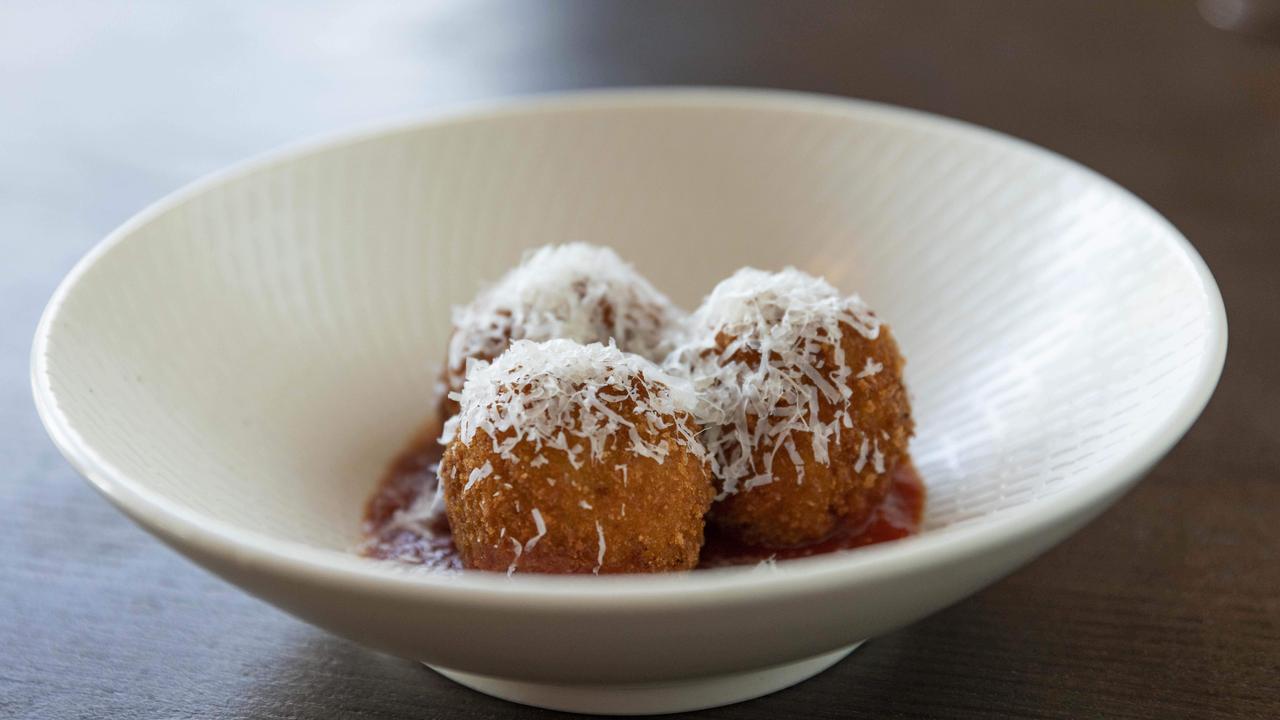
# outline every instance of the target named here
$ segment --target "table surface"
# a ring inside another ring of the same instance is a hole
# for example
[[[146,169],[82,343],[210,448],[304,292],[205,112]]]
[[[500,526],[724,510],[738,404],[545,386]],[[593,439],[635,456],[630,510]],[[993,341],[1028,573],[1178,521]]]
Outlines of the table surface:
[[[870,98],[962,118],[1039,143],[1096,169],[1142,196],[1191,238],[1219,280],[1231,321],[1231,347],[1221,387],[1196,427],[1140,485],[1090,527],[1018,573],[923,622],[873,641],[820,677],[763,699],[703,713],[708,717],[1280,717],[1280,327],[1280,282],[1280,45],[1213,29],[1184,1],[776,3],[430,2],[419,6],[298,2],[255,4],[17,2],[0,5],[0,425],[0,717],[497,718],[549,715],[471,693],[411,662],[380,655],[309,627],[205,573],[146,536],[82,482],[47,440],[32,409],[27,382],[27,352],[38,314],[61,275],[102,235],[150,200],[209,170],[298,137],[496,95],[574,87],[647,84],[760,85]]]

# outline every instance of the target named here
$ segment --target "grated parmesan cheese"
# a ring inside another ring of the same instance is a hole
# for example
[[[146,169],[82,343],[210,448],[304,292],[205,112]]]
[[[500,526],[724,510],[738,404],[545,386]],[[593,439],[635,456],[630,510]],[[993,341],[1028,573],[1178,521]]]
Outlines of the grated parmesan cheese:
[[[457,437],[470,444],[480,432],[492,442],[493,453],[505,460],[516,458],[515,448],[525,442],[543,455],[549,450],[560,450],[576,469],[588,460],[601,461],[608,442],[628,442],[628,450],[662,464],[670,450],[667,440],[654,440],[662,432],[675,427],[675,442],[702,460],[707,455],[690,418],[697,399],[687,381],[670,375],[646,359],[598,343],[582,345],[570,340],[554,340],[538,343],[520,339],[492,363],[475,362],[462,391],[449,396],[460,404],[460,413],[447,422],[440,442],[447,444]],[[484,467],[472,471],[464,490],[493,472],[487,461]],[[609,405],[627,401],[630,419]]]
[[[512,561],[507,570],[507,576],[510,577],[514,574],[519,560],[522,554],[523,548],[521,544],[513,537],[508,539],[512,542],[514,549],[514,556]]]
[[[498,282],[481,292],[472,303],[452,309],[453,334],[448,347],[448,390],[460,391],[471,363],[478,358],[493,358],[501,354],[512,341],[523,339],[539,341],[561,338],[584,343],[612,341],[621,349],[655,361],[662,359],[672,348],[684,314],[611,249],[579,243],[545,247],[527,253],[519,265],[506,273]]]
[[[606,550],[606,543],[604,531],[600,522],[597,520],[595,524],[598,537],[598,550],[597,563],[592,572],[598,575],[604,561]]]
[[[526,552],[532,550],[542,538],[546,535],[547,526],[538,508],[532,508],[531,514],[535,524],[536,531],[536,535],[532,537],[525,543],[524,548]]]
[[[445,514],[443,483],[437,479],[435,490],[431,493],[420,493],[409,506],[396,511],[387,523],[387,528],[397,528],[409,530],[422,537],[433,537],[437,534],[434,527],[440,517]]]
[[[463,489],[464,493],[468,491],[479,481],[492,474],[493,470],[491,463],[487,460],[482,467],[473,469],[469,475],[468,479]]]
[[[884,366],[870,357],[868,357],[862,370],[856,375],[856,379],[861,379],[874,376],[883,370]]]
[[[803,463],[796,444],[807,433],[815,462],[828,465],[830,440],[840,438],[841,428],[855,429],[849,408],[852,392],[848,387],[855,375],[840,344],[845,332],[853,331],[872,341],[879,336],[880,322],[857,295],[843,296],[827,282],[790,267],[774,274],[746,267],[717,285],[690,319],[686,341],[667,357],[667,371],[687,377],[700,399],[694,413],[707,429],[702,438],[722,487],[718,498],[771,483],[775,459],[782,450],[797,470],[797,483],[803,483]],[[835,409],[833,420],[824,424],[818,411],[824,404]],[[831,364],[822,359],[824,349],[832,351]]]

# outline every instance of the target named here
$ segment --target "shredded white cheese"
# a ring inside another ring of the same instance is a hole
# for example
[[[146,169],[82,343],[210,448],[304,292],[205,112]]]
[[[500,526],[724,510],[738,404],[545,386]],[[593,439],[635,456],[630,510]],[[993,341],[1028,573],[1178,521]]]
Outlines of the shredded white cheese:
[[[604,561],[606,550],[606,544],[604,531],[600,522],[596,521],[595,525],[597,530],[598,540],[598,550],[597,563],[592,572],[598,575]]]
[[[537,545],[538,541],[546,535],[547,526],[538,508],[532,508],[531,514],[535,524],[536,531],[536,535],[532,537],[525,543],[524,548],[525,552],[531,550]]]
[[[470,473],[467,481],[463,489],[464,493],[468,491],[479,481],[492,474],[493,470],[491,463],[487,460],[481,467],[473,469]]]
[[[864,437],[861,443],[858,457],[855,462],[853,468],[856,473],[860,473],[867,463],[869,447],[870,445],[868,439]]]
[[[408,507],[396,511],[388,522],[388,527],[412,530],[417,534],[426,537],[432,537],[436,534],[434,527],[437,521],[445,512],[443,485],[438,479],[434,492],[419,494]]]
[[[855,429],[849,408],[854,373],[840,343],[846,332],[855,332],[872,341],[879,336],[880,323],[858,296],[843,296],[827,282],[789,267],[774,274],[746,267],[716,286],[691,318],[686,341],[667,358],[667,370],[687,377],[700,397],[695,414],[707,429],[702,438],[721,486],[720,498],[772,482],[773,464],[781,451],[797,469],[797,483],[803,483],[803,462],[797,449],[798,433],[807,433],[815,463],[830,464],[830,440],[840,438],[841,428]],[[834,408],[834,418],[825,424],[818,413],[823,405]],[[823,352],[831,352],[830,362],[824,360]]]
[[[510,577],[514,574],[519,560],[522,554],[523,548],[521,544],[513,537],[508,539],[512,542],[514,549],[514,556],[512,561],[508,568],[507,576]]]
[[[856,379],[861,379],[874,376],[883,370],[884,366],[870,357],[868,357],[862,370],[856,375]]]
[[[493,453],[507,461],[516,457],[515,448],[524,442],[541,455],[553,450],[561,451],[574,468],[603,458],[607,441],[625,439],[627,449],[662,464],[672,449],[666,439],[654,439],[660,434],[670,436],[669,428],[677,430],[673,441],[701,459],[707,454],[690,419],[697,398],[687,380],[670,375],[646,359],[597,343],[582,345],[570,340],[554,340],[538,343],[520,339],[492,363],[475,362],[461,393],[450,394],[460,404],[460,412],[446,423],[441,442],[447,444],[456,437],[469,444],[481,432],[492,442]],[[492,471],[483,467],[471,473],[464,491]],[[629,418],[621,415],[617,406],[624,401]]]
[[[512,341],[523,339],[539,341],[561,338],[585,343],[613,341],[620,348],[655,361],[660,360],[672,349],[684,314],[611,249],[576,242],[564,245],[543,247],[526,254],[522,261],[468,305],[453,308],[452,319],[454,330],[448,349],[448,390],[462,390],[470,359],[498,357]]]

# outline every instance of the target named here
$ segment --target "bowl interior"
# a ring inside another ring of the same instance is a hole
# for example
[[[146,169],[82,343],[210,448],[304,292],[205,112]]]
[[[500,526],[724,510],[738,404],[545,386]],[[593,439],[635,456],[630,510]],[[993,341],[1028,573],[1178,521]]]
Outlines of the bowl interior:
[[[792,264],[863,295],[892,326],[906,354],[919,427],[913,453],[930,489],[926,531],[991,518],[1015,506],[1078,486],[1097,470],[1137,451],[1186,404],[1195,377],[1218,351],[1216,291],[1174,230],[1143,204],[1102,178],[1048,153],[975,128],[872,105],[743,93],[644,93],[563,100],[395,129],[279,156],[182,193],[125,226],[68,284],[47,325],[46,382],[69,431],[137,488],[233,526],[319,548],[344,551],[356,542],[363,503],[388,462],[429,413],[450,310],[537,245],[575,240],[611,245],[677,301],[691,308],[716,282],[744,264],[773,269]]]

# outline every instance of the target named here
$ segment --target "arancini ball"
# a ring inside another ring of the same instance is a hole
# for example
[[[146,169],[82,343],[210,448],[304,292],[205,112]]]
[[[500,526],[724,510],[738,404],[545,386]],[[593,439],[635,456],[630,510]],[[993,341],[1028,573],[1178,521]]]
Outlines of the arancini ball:
[[[693,569],[703,541],[704,518],[714,494],[707,455],[698,437],[699,429],[689,412],[694,400],[682,380],[669,377],[653,363],[610,346],[562,340],[539,342],[517,340],[491,363],[476,361],[456,399],[461,411],[445,427],[446,447],[439,474],[453,537],[465,567],[493,571],[557,573],[638,573]]]
[[[887,496],[894,467],[905,459],[914,427],[907,392],[902,378],[903,358],[890,332],[856,295],[843,296],[827,282],[789,267],[778,274],[746,268],[720,283],[691,317],[689,340],[668,358],[668,371],[686,376],[702,396],[696,416],[707,429],[702,438],[712,459],[718,494],[708,519],[721,529],[747,544],[783,548],[821,541],[842,524],[860,522]]]

